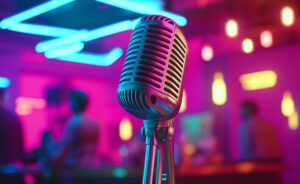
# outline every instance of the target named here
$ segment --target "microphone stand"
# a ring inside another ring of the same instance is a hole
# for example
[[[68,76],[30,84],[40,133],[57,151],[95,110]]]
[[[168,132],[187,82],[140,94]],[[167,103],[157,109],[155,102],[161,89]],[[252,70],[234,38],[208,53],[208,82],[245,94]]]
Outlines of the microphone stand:
[[[146,146],[145,161],[144,165],[143,180],[142,184],[175,184],[174,158],[174,147],[173,142],[174,130],[173,126],[174,120],[173,118],[169,120],[160,120],[162,121],[154,120],[144,120],[144,126],[141,130],[141,139],[145,142]]]

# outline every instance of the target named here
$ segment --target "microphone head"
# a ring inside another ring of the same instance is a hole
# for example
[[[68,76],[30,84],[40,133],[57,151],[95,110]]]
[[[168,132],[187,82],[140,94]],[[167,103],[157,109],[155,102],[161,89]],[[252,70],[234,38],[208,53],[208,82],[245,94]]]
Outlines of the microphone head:
[[[183,82],[186,64],[188,50],[186,40],[178,25],[172,20],[166,17],[158,15],[149,15],[141,18],[133,31],[127,53],[117,93],[119,102],[123,108],[131,114],[141,119],[169,119],[175,116],[178,112],[180,108],[183,89]]]

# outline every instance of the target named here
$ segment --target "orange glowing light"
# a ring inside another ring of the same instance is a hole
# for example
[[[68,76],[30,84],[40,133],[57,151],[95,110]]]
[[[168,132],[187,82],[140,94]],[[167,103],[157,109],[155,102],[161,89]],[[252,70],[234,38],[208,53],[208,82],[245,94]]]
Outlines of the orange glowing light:
[[[255,166],[254,163],[250,162],[243,162],[237,165],[237,169],[242,173],[250,173],[254,170]]]
[[[281,21],[284,26],[288,27],[293,25],[295,20],[294,20],[295,18],[294,11],[291,7],[287,6],[285,6],[281,11]]]
[[[195,153],[196,149],[194,145],[192,144],[187,144],[185,145],[184,146],[184,153],[188,155],[193,155]]]
[[[274,87],[276,85],[277,81],[277,75],[274,71],[270,70],[268,70],[264,71],[256,72],[252,73],[244,74],[240,76],[240,81],[244,90],[256,90]]]
[[[242,50],[246,53],[251,53],[254,49],[254,45],[252,40],[248,38],[246,39],[244,39],[242,43]]]
[[[295,106],[292,96],[291,92],[287,91],[285,93],[284,91],[283,98],[281,104],[281,110],[284,116],[288,117],[292,116],[295,112]]]
[[[201,51],[202,55],[202,59],[207,62],[211,60],[212,60],[213,56],[213,48],[211,46],[207,45],[202,48],[202,53]]]
[[[181,113],[185,111],[187,107],[187,97],[186,92],[187,91],[183,90],[182,99],[182,101],[179,112]]]
[[[21,104],[25,104],[31,106],[32,108],[41,109],[45,108],[46,107],[46,103],[44,99],[40,98],[34,98],[24,97],[20,97],[16,99],[16,103],[17,105]]]
[[[46,106],[46,101],[44,99],[40,98],[34,98],[24,97],[20,97],[15,100],[16,105],[15,112],[19,115],[28,115],[32,113],[33,111],[33,109],[44,109]]]
[[[226,27],[226,33],[229,37],[233,37],[237,36],[238,32],[238,25],[236,21],[232,19],[228,20],[225,27]]]
[[[273,37],[272,32],[271,32],[267,30],[266,30],[262,32],[261,31],[260,38],[260,42],[263,47],[267,48],[272,46],[273,42]]]
[[[225,103],[227,99],[227,90],[223,75],[221,72],[216,72],[214,75],[214,80],[212,86],[212,98],[213,102],[217,105],[221,105],[225,104]]]

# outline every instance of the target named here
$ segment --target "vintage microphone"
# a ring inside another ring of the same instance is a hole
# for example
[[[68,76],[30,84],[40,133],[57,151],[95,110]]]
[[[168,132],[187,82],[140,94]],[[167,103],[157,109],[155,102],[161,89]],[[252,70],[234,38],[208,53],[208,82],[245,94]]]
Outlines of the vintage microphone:
[[[187,43],[183,34],[176,23],[172,20],[166,17],[158,15],[150,15],[142,18],[137,24],[132,34],[121,76],[117,93],[119,102],[123,108],[131,114],[143,120],[144,126],[141,131],[141,136],[146,145],[146,149],[143,179],[143,184],[159,184],[164,183],[175,184],[174,167],[173,138],[174,132],[173,125],[174,117],[178,112],[180,108],[183,89],[183,81],[186,65],[187,54],[188,52]]]

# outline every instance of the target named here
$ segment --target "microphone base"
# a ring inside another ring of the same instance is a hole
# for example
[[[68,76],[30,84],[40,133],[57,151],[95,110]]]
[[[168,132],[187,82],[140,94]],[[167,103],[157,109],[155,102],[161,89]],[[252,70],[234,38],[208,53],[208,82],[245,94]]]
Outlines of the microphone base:
[[[143,180],[142,184],[175,184],[174,158],[174,152],[173,141],[174,131],[173,124],[174,120],[173,118],[169,120],[160,121],[150,120],[144,120],[144,126],[141,131],[141,138],[145,141],[146,147],[145,161],[144,165]]]

